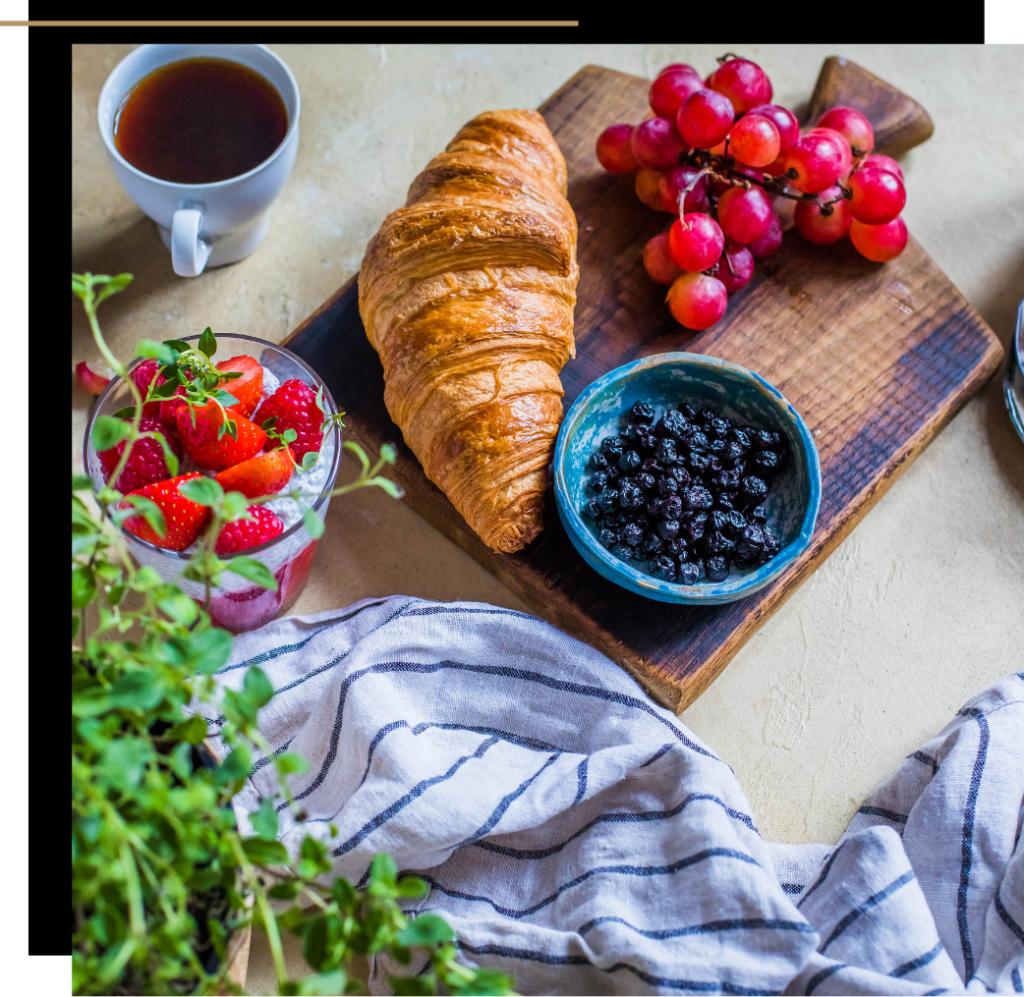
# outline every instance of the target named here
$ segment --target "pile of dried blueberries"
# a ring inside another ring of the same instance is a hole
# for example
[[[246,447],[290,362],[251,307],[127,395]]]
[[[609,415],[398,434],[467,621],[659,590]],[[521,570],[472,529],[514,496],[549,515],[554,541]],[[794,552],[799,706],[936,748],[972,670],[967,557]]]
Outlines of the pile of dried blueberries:
[[[606,437],[589,459],[588,498],[581,513],[593,523],[600,542],[622,560],[646,563],[648,573],[657,578],[690,586],[703,577],[715,583],[727,579],[731,564],[741,569],[760,565],[779,553],[780,541],[766,524],[764,501],[776,472],[785,465],[788,450],[779,432],[736,425],[707,408],[698,411],[686,403],[666,410],[658,419],[652,404],[639,400],[624,414],[625,428],[616,436]]]

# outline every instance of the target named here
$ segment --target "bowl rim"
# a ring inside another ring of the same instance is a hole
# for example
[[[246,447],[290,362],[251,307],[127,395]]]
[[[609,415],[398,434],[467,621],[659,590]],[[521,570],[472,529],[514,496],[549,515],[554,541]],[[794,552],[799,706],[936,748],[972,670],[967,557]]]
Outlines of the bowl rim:
[[[304,360],[281,344],[248,335],[224,332],[218,338],[218,346],[222,340],[237,340],[273,348],[307,372],[323,391],[323,399],[329,406],[332,414],[337,414],[339,410],[325,382]],[[90,458],[90,446],[93,424],[102,411],[102,403],[124,383],[116,372],[93,403],[89,413],[83,443],[84,473],[95,481]],[[306,508],[319,512],[329,500],[340,467],[343,445],[341,430],[335,423],[329,430],[335,444],[332,462],[319,497]],[[160,547],[134,534],[128,534],[119,525],[118,529],[127,542],[140,544],[142,548],[176,560],[189,562],[194,554]],[[305,525],[302,517],[279,535],[262,544],[246,549],[246,557],[266,551],[278,545],[287,538],[297,534]],[[136,356],[124,366],[129,372],[147,359]],[[179,337],[182,342],[198,342],[201,334]]]
[[[557,439],[554,460],[554,476],[556,500],[571,539],[579,539],[593,556],[610,571],[612,581],[639,594],[654,598],[670,596],[673,601],[700,602],[724,602],[756,592],[788,568],[810,544],[820,504],[821,490],[820,462],[813,436],[800,414],[776,387],[755,372],[724,359],[686,352],[673,352],[649,356],[612,369],[588,385],[575,400],[565,417]],[[574,435],[591,400],[610,384],[630,379],[637,372],[668,364],[714,370],[749,382],[763,394],[783,416],[788,416],[803,447],[809,482],[809,497],[798,534],[776,557],[749,573],[728,578],[722,582],[704,582],[689,586],[657,579],[620,560],[601,545],[568,498],[565,467],[568,442]]]

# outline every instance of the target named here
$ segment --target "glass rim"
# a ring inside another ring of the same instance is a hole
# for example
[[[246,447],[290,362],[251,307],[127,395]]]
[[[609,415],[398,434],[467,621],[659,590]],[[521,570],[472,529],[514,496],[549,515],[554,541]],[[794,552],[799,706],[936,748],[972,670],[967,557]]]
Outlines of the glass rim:
[[[306,371],[323,391],[324,400],[329,404],[332,414],[338,414],[338,408],[325,382],[304,360],[282,345],[258,338],[241,334],[222,333],[223,338],[255,343],[275,349]],[[91,481],[95,481],[89,453],[92,428],[95,420],[101,413],[102,404],[123,380],[116,372],[92,405],[83,441],[83,461],[85,470]],[[342,446],[341,429],[334,423],[329,432],[334,435],[335,445],[332,466],[325,481],[325,486],[316,500],[307,507],[317,512],[330,498],[329,493],[333,487],[340,465]],[[138,543],[148,550],[187,562],[193,558],[192,554],[159,546],[126,531],[118,524],[113,524],[129,543]],[[270,549],[305,526],[301,517],[297,522],[277,536],[263,544],[240,551],[247,556]],[[143,362],[147,358],[134,358],[125,368],[129,371]],[[183,342],[198,341],[201,337],[197,334],[179,338]]]

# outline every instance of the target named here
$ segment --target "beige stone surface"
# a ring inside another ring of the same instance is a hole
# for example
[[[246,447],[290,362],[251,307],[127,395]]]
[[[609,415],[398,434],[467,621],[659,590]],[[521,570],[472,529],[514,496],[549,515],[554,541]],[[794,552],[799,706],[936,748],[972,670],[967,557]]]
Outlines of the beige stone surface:
[[[766,839],[834,842],[864,795],[906,755],[944,725],[966,699],[1024,662],[1024,446],[1013,435],[994,381],[957,417],[829,559],[741,651],[709,691],[683,714],[683,720],[733,766]],[[293,176],[273,209],[269,238],[251,258],[192,280],[176,277],[154,227],[124,194],[108,164],[96,126],[96,102],[106,75],[133,46],[76,46],[73,51],[73,269],[136,274],[133,286],[101,308],[103,327],[117,353],[127,358],[136,339],[186,335],[206,327],[280,341],[358,268],[364,247],[386,213],[403,201],[407,184],[467,119],[488,108],[536,106],[585,63],[595,63],[646,76],[668,62],[687,61],[708,72],[723,46],[272,46],[292,67],[303,97],[300,146]],[[935,120],[934,138],[903,158],[909,194],[905,217],[915,235],[1006,344],[1024,286],[1024,134],[1019,125],[1024,61],[1012,47],[753,46],[740,53],[760,61],[773,80],[776,100],[791,107],[807,100],[823,58],[836,53],[852,58],[921,101]],[[375,491],[334,501],[309,585],[294,611],[317,612],[369,596],[402,593],[443,600],[476,599],[522,609],[521,601],[407,508]],[[80,307],[73,303],[72,360],[97,359]],[[256,938],[251,963],[251,986],[270,993],[273,978],[265,946]],[[72,389],[72,461],[78,463],[89,398]]]

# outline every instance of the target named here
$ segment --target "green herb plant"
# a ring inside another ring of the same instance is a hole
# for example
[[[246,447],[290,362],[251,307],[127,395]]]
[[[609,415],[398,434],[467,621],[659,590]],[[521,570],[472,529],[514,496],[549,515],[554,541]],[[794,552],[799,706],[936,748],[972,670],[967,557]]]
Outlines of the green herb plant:
[[[392,858],[376,855],[363,889],[332,873],[329,845],[307,834],[295,860],[278,840],[277,801],[283,797],[298,821],[304,819],[285,780],[309,766],[294,752],[276,754],[257,729],[257,713],[275,694],[265,672],[252,665],[239,691],[225,690],[218,705],[226,718],[221,737],[229,753],[220,761],[205,745],[207,722],[187,709],[194,700],[212,701],[218,689],[214,674],[231,656],[232,636],[210,623],[209,594],[227,570],[269,589],[277,586],[271,573],[256,560],[239,556],[223,562],[213,551],[223,524],[244,517],[253,500],[222,489],[211,478],[191,479],[186,496],[211,508],[211,521],[185,574],[205,586],[204,606],[131,559],[119,527],[127,516],[142,515],[159,535],[166,528],[158,505],[136,495],[124,510],[117,490],[74,475],[72,483],[72,910],[73,992],[77,994],[216,994],[241,992],[227,974],[230,934],[254,924],[266,932],[281,994],[364,993],[366,984],[351,974],[354,957],[388,953],[402,965],[429,963],[423,973],[390,979],[398,994],[510,994],[511,980],[497,971],[468,968],[459,961],[453,929],[437,914],[407,918],[400,903],[425,896],[429,889],[418,877],[399,878]],[[183,341],[139,342],[136,355],[157,358],[172,387],[137,389],[103,339],[95,313],[101,301],[128,286],[132,275],[73,275],[72,291],[82,299],[97,346],[109,366],[132,388],[133,407],[94,421],[93,442],[101,450],[125,441],[124,453],[109,480],[116,483],[138,438],[160,437],[172,477],[178,465],[162,434],[140,431],[142,404],[154,397],[169,397],[191,372],[195,403],[231,404],[231,396],[209,372],[216,342],[208,329],[196,350]],[[250,814],[254,835],[241,836],[230,804],[251,772],[254,749],[273,759],[280,790]],[[357,480],[333,489],[333,496],[371,485],[400,496],[401,492],[379,472],[396,457],[387,447],[374,464],[356,444],[344,444],[361,462]],[[312,975],[290,980],[284,961],[281,931],[300,935]],[[323,525],[315,514],[305,524],[316,537]]]

